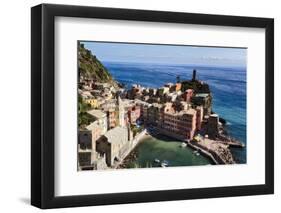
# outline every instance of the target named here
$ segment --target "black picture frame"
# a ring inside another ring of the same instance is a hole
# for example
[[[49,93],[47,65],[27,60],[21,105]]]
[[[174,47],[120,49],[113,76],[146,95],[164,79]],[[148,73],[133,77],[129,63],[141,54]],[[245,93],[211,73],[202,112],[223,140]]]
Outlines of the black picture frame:
[[[97,7],[74,6],[46,4],[42,4],[31,8],[31,204],[43,209],[50,208],[71,207],[97,205],[131,203],[175,200],[205,198],[215,198],[220,197],[270,194],[274,193],[274,20],[270,18],[263,18],[217,15],[141,10],[118,9]],[[266,105],[265,152],[265,184],[260,185],[230,186],[209,188],[187,189],[155,191],[104,194],[63,196],[57,197],[54,195],[55,185],[54,137],[55,107],[54,62],[55,58],[54,29],[55,17],[68,17],[93,18],[137,21],[190,24],[245,27],[258,28],[264,28],[266,33],[265,64],[265,84],[266,94],[265,101]]]

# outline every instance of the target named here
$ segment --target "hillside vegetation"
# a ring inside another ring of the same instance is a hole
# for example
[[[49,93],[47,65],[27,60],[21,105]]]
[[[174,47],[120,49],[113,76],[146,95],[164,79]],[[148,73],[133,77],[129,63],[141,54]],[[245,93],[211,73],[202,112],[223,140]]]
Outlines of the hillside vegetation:
[[[95,80],[93,81],[99,82],[116,83],[113,79],[111,75],[108,71],[103,65],[97,58],[96,56],[92,54],[90,50],[86,49],[83,44],[79,44],[78,54],[79,70],[79,76],[81,76],[85,78]]]

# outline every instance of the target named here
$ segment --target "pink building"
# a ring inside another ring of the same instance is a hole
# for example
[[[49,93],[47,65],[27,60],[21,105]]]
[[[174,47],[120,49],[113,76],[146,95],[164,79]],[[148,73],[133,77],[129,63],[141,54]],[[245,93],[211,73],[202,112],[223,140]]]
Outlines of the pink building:
[[[195,92],[191,89],[188,89],[184,92],[183,97],[184,101],[189,102],[190,102],[192,97],[193,97],[194,93]]]
[[[164,117],[163,128],[166,130],[168,134],[181,139],[188,140],[193,138],[196,130],[196,111],[192,109],[187,111],[179,113],[164,113]]]
[[[134,106],[128,109],[128,117],[129,121],[131,124],[135,124],[138,119],[140,118],[141,114],[141,110],[140,106]]]
[[[181,139],[188,140],[193,138],[196,130],[196,120],[197,122],[196,110],[192,109],[192,108],[178,112],[175,111],[173,107],[170,106],[172,105],[166,105],[164,109],[163,118],[163,127],[167,133],[167,134]]]

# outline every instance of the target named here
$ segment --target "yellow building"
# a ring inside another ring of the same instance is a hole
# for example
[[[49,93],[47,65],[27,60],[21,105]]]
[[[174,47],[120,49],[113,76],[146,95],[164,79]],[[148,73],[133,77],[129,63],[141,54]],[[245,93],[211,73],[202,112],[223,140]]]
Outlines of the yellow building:
[[[94,98],[89,98],[91,99],[86,99],[85,102],[86,104],[90,104],[92,108],[97,108],[101,105],[100,104],[98,100]]]

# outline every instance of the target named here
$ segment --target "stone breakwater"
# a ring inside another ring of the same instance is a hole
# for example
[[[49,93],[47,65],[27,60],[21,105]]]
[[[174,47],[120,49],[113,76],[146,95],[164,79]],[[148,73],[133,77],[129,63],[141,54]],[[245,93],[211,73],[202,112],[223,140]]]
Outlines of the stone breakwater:
[[[203,154],[209,158],[216,164],[234,164],[236,163],[233,158],[231,151],[229,149],[229,145],[226,144],[226,142],[218,141],[205,138],[205,139],[195,142],[194,141],[186,143],[193,148],[199,151]]]

